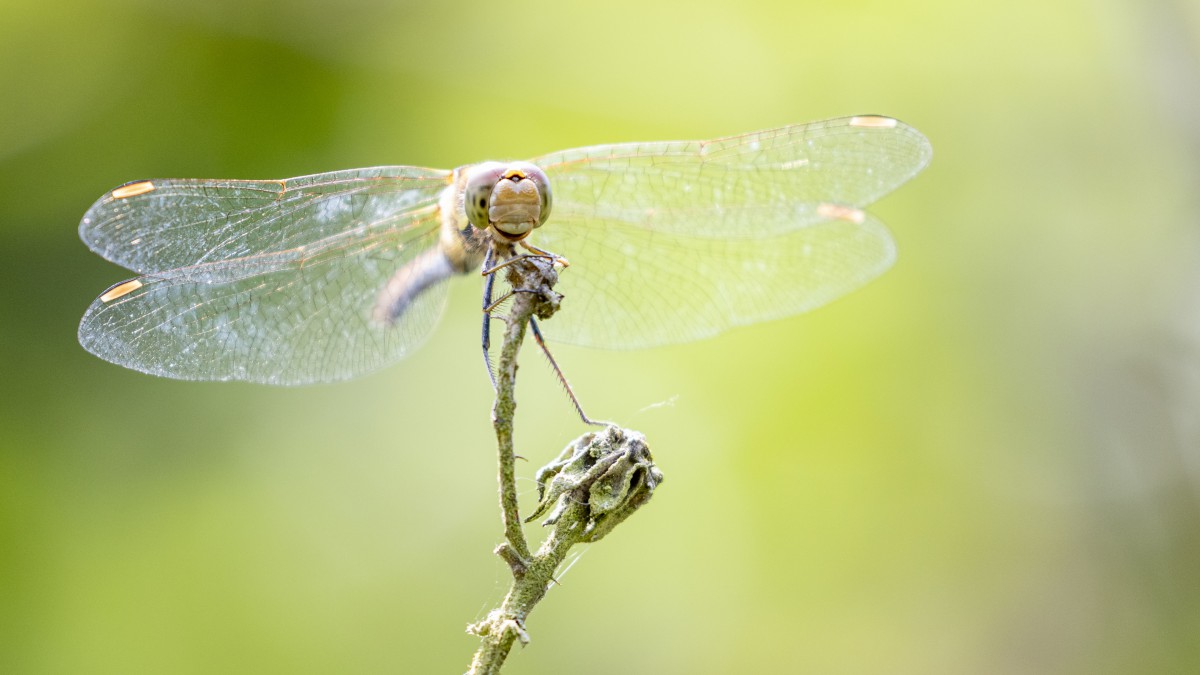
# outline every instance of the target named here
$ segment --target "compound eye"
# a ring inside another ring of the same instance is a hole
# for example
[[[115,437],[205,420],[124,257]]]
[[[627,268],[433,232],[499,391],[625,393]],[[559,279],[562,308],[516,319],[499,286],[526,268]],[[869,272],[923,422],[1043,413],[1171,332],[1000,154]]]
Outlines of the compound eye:
[[[498,162],[485,162],[474,166],[469,169],[464,194],[464,201],[465,209],[469,222],[478,229],[487,229],[489,225],[489,203],[495,186],[505,172],[507,166]]]
[[[509,169],[516,169],[523,173],[525,178],[531,180],[538,189],[540,201],[540,212],[537,226],[544,224],[548,218],[552,209],[553,199],[550,183],[548,178],[544,171],[534,164],[527,162],[514,162],[509,165]]]

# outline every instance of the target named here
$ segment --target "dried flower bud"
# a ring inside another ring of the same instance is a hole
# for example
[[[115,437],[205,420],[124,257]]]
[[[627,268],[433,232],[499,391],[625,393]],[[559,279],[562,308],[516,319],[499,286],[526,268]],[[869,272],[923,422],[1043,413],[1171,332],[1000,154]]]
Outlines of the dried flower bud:
[[[580,542],[596,542],[650,499],[654,490],[663,480],[663,474],[653,462],[652,456],[643,436],[639,433],[610,425],[603,431],[586,434],[567,446],[555,461],[539,470],[536,477],[539,491],[539,506],[527,521],[535,519],[554,508],[542,525],[555,525],[570,505],[583,505],[586,509]]]

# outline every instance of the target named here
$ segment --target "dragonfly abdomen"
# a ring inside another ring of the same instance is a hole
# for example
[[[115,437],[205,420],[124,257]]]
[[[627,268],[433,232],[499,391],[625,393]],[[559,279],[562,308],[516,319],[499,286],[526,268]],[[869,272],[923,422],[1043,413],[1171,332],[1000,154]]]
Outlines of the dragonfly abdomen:
[[[478,268],[491,242],[489,232],[473,227],[468,221],[464,208],[465,175],[456,169],[451,185],[445,189],[439,199],[441,222],[438,246],[425,251],[396,271],[379,293],[372,317],[379,323],[392,324],[399,320],[406,310],[424,291],[456,274],[466,274]]]
[[[402,316],[404,312],[420,294],[432,286],[449,278],[457,270],[439,246],[425,251],[402,267],[393,275],[379,293],[373,314],[375,321],[386,324],[393,324]]]

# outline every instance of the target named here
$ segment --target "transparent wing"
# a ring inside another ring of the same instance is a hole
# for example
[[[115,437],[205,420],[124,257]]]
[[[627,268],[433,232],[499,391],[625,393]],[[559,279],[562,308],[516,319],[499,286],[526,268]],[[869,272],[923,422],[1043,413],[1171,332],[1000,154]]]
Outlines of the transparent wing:
[[[144,181],[123,186],[102,197],[86,214],[79,231],[91,249],[144,275],[113,287],[94,302],[82,319],[78,337],[85,348],[106,360],[152,374],[183,379],[239,380],[286,385],[345,379],[383,367],[415,348],[434,326],[445,300],[444,286],[426,291],[394,326],[378,324],[370,318],[378,293],[397,269],[437,244],[439,222],[438,195],[448,184],[448,172],[408,167],[386,167],[329,173],[283,181],[220,181],[186,180]]]
[[[96,253],[141,275],[290,249],[315,243],[435,202],[439,191],[448,185],[450,172],[416,167],[396,166],[339,171],[283,180],[262,181],[173,179],[133,182],[113,190],[95,202],[82,219],[79,237]]]
[[[572,265],[562,273],[558,289],[566,295],[570,310],[561,312],[546,329],[549,337],[571,343],[608,348],[637,348],[700,339],[737,326],[811,310],[858,287],[885,271],[895,259],[894,243],[885,227],[862,209],[921,171],[932,155],[929,143],[918,131],[890,118],[866,116],[809,123],[714,140],[610,145],[563,151],[532,160],[546,171],[554,190],[554,206],[549,223],[534,234],[533,243],[567,257]]]

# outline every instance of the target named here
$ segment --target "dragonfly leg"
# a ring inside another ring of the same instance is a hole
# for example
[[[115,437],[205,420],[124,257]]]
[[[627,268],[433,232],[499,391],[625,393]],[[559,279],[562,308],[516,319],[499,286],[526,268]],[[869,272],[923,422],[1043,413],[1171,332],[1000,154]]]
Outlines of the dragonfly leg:
[[[489,313],[504,302],[518,293],[538,293],[538,291],[531,289],[514,289],[496,299],[488,306],[484,308],[484,312]]]
[[[530,317],[530,326],[532,333],[537,343],[547,358],[557,378],[569,397],[581,420],[586,424],[596,426],[605,426],[609,423],[602,421],[594,421],[587,416],[583,409],[581,404],[550,351],[543,337],[536,320]]]
[[[497,271],[522,260],[533,258],[547,259],[552,263],[566,263],[566,259],[550,254],[522,254],[511,257],[500,263],[490,267],[485,262],[481,274],[485,276],[492,275]]]
[[[518,244],[535,255],[541,257],[549,258],[553,263],[558,264],[565,268],[570,266],[569,261],[564,257],[552,252],[542,249],[531,244],[526,240],[521,240]]]
[[[498,386],[490,356],[490,324],[492,317],[491,312],[495,305],[492,300],[495,278],[495,274],[488,274],[485,284],[483,298],[483,318],[481,336],[482,351],[488,375],[495,391]],[[483,265],[486,269],[494,260],[494,250],[489,247]]]

